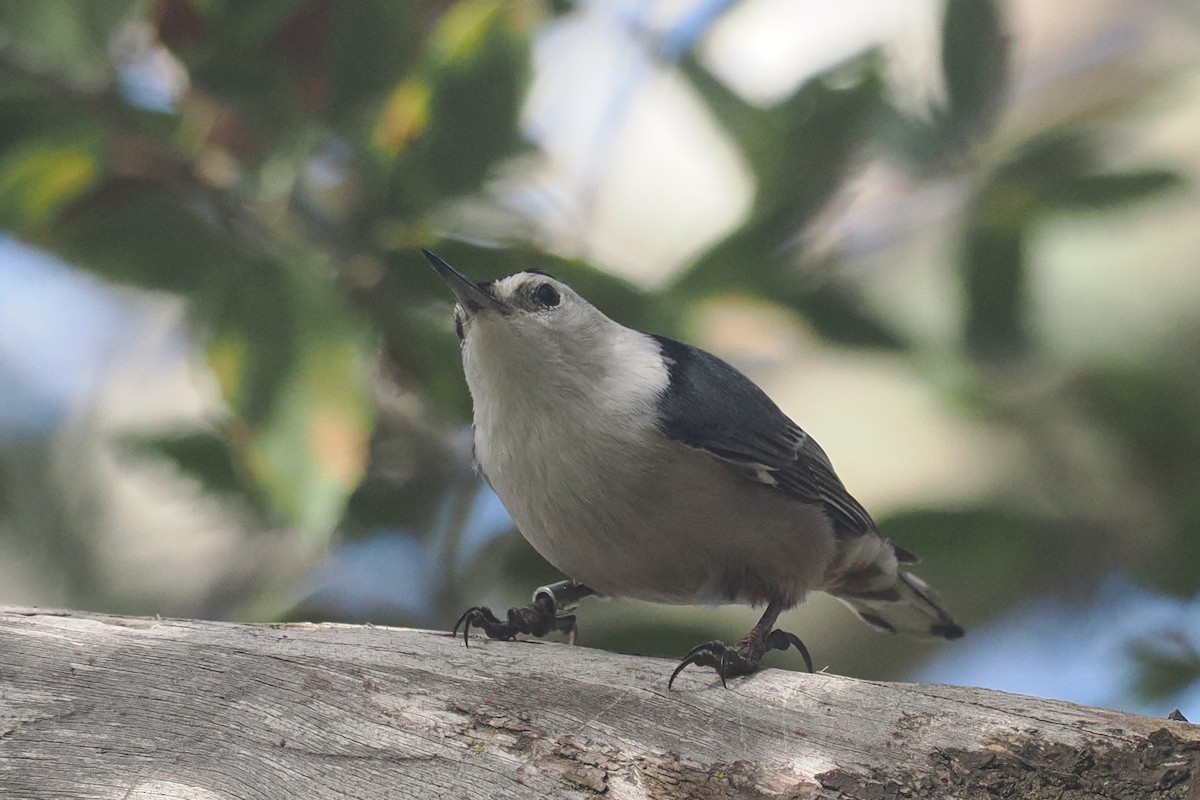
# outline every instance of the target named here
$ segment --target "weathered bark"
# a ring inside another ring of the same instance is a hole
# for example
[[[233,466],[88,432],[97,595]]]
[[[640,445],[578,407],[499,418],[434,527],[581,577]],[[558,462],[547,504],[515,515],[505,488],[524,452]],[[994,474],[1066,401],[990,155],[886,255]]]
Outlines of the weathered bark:
[[[254,625],[116,617],[0,608],[0,798],[558,798],[603,793],[612,798],[738,798],[1040,797],[1196,798],[1200,793],[1200,728],[981,689],[882,683],[771,670],[721,686],[711,671],[686,671],[668,693],[670,662],[557,644],[477,641],[467,648],[444,633],[341,625]]]

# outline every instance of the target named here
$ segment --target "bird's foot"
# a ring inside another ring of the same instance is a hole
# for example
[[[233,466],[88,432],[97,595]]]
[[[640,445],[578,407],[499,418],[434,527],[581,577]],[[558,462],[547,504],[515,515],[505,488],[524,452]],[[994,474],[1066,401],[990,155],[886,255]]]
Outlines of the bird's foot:
[[[455,624],[451,634],[456,636],[459,628],[463,628],[464,643],[469,645],[469,632],[472,627],[481,629],[490,639],[512,640],[519,634],[541,637],[552,631],[557,631],[568,635],[570,643],[574,643],[577,631],[577,622],[574,614],[560,614],[555,592],[561,585],[557,584],[537,590],[534,601],[525,606],[511,608],[507,611],[506,620],[499,619],[487,606],[475,606],[463,613]],[[568,600],[578,600],[568,596]],[[569,608],[571,604],[563,603]]]
[[[777,629],[764,636],[757,628],[735,645],[731,647],[719,641],[706,642],[693,647],[673,672],[668,683],[669,691],[676,677],[689,665],[713,667],[721,679],[722,685],[727,688],[726,678],[750,674],[757,670],[764,653],[770,650],[785,650],[794,646],[802,656],[809,672],[813,671],[811,656],[802,641],[792,633]]]

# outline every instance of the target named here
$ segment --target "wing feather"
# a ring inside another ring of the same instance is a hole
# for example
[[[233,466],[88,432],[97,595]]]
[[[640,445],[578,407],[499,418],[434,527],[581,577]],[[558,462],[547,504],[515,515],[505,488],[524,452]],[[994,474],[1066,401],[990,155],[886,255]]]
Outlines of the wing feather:
[[[854,537],[877,529],[868,512],[847,491],[822,448],[804,431],[789,419],[761,389],[728,363],[698,348],[662,336],[654,336],[670,368],[670,382],[658,401],[659,428],[668,438],[707,452],[726,463],[748,479],[779,489],[801,502],[823,505],[840,537]]]

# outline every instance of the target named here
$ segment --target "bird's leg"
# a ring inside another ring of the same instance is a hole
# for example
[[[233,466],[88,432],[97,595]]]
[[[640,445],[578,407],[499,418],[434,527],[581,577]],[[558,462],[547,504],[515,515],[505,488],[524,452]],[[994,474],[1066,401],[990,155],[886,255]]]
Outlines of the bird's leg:
[[[754,628],[732,648],[719,641],[707,642],[692,648],[673,672],[668,683],[669,690],[674,680],[683,669],[692,664],[713,667],[721,678],[722,685],[727,688],[726,678],[749,674],[757,669],[764,654],[772,649],[785,650],[793,646],[799,651],[809,672],[813,671],[812,660],[806,647],[800,639],[793,634],[773,627],[783,608],[783,604],[772,600]]]
[[[539,637],[543,636],[553,630],[566,633],[573,645],[577,631],[576,617],[570,613],[582,598],[596,593],[589,588],[569,579],[536,589],[532,602],[525,606],[509,608],[506,621],[499,619],[488,607],[476,606],[469,609],[460,616],[453,629],[452,635],[456,635],[460,625],[464,631],[464,643],[469,643],[469,632],[472,627],[480,628],[489,638],[511,640],[519,633]]]

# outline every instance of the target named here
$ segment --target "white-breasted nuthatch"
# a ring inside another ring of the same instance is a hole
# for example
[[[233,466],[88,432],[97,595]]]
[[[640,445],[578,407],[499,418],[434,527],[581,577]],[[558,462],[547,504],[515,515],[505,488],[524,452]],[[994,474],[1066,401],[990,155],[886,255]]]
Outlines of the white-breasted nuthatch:
[[[593,594],[679,604],[747,603],[767,606],[758,624],[734,647],[711,641],[693,648],[670,678],[689,664],[714,667],[722,679],[754,671],[765,651],[797,646],[811,671],[811,659],[798,637],[773,627],[781,612],[798,604],[810,590],[822,590],[843,601],[875,629],[922,638],[955,639],[964,633],[927,584],[899,567],[916,557],[881,536],[869,514],[845,489],[824,451],[755,384],[725,361],[688,344],[626,328],[608,318],[560,280],[539,271],[518,272],[496,281],[476,284],[429,251],[422,251],[458,299],[455,314],[465,374],[474,406],[474,449],[477,466],[532,547],[570,579],[538,590],[531,605],[510,609],[504,621],[483,606],[469,609],[454,626],[477,627],[494,639],[558,630],[575,636],[575,617],[568,613],[580,598]]]

